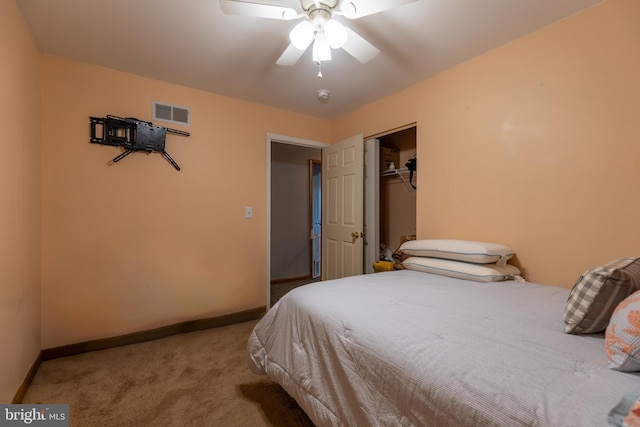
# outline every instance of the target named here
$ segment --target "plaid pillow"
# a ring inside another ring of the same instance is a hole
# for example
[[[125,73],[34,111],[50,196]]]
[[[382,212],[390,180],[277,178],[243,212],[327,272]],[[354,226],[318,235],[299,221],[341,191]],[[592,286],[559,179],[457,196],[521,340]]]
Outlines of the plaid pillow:
[[[612,314],[618,304],[632,293],[640,289],[640,258],[629,257],[618,259],[588,271],[580,277],[570,292],[564,314],[565,328],[566,333],[578,334],[593,333],[604,331],[607,327]]]

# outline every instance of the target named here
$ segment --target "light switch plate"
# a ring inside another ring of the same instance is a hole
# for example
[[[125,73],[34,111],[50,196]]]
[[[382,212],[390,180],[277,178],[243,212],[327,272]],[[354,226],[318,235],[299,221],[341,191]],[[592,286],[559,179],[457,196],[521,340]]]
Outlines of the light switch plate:
[[[253,216],[253,214],[252,207],[245,207],[245,218],[252,218]]]

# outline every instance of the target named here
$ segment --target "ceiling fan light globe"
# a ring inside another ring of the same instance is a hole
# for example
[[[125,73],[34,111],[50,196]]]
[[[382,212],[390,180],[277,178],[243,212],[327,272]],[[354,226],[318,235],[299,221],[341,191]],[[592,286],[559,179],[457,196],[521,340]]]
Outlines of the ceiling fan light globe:
[[[329,45],[325,36],[324,32],[320,31],[316,33],[313,48],[313,62],[330,61],[331,59],[331,49]]]
[[[324,32],[328,43],[330,47],[334,49],[338,49],[342,47],[345,43],[348,35],[346,30],[342,24],[334,19],[330,19],[324,26]]]
[[[297,49],[301,50],[305,50],[310,44],[314,37],[314,30],[313,26],[309,21],[305,20],[297,24],[292,30],[289,35],[290,41]]]
[[[347,1],[342,3],[341,10],[343,15],[348,18],[351,19],[355,18],[356,14],[356,8],[355,4],[351,1]]]

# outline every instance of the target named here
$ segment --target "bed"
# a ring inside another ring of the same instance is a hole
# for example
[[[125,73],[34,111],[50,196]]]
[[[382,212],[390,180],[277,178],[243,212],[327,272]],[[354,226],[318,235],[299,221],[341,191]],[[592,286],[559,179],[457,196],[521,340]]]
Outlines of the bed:
[[[313,283],[292,290],[270,309],[256,326],[248,341],[247,354],[251,371],[267,375],[282,386],[301,406],[317,426],[539,426],[568,427],[606,426],[608,413],[624,396],[640,390],[640,379],[636,372],[622,372],[609,369],[604,348],[604,333],[574,335],[565,333],[562,315],[570,289],[512,280],[482,283],[412,270],[400,270]]]

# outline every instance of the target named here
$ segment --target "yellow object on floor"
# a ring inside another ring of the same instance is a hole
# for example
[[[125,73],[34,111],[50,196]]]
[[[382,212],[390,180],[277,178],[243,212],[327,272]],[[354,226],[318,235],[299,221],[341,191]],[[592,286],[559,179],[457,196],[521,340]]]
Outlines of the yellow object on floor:
[[[387,261],[376,261],[378,262],[374,262],[373,267],[375,272],[391,271],[394,269],[393,266],[393,262]]]

